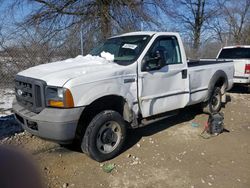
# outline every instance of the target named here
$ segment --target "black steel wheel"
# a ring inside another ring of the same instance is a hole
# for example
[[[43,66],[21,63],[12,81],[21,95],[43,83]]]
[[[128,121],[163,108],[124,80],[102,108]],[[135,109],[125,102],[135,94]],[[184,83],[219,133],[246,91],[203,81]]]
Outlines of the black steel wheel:
[[[100,162],[108,160],[118,155],[122,148],[125,140],[126,134],[126,124],[121,115],[117,112],[110,110],[105,110],[96,115],[90,123],[86,130],[82,140],[81,146],[82,150],[86,153],[93,159]]]

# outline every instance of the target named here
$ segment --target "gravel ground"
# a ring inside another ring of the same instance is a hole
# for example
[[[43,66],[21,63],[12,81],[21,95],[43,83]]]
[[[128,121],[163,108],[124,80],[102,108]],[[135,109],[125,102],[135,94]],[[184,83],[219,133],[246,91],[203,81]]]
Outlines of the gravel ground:
[[[118,157],[104,163],[99,163],[90,159],[84,154],[76,150],[61,147],[57,144],[40,139],[24,132],[0,140],[0,144],[8,144],[17,146],[32,154],[48,186],[52,188],[59,187],[73,187],[77,188],[88,187],[123,187],[128,188],[136,187],[140,188],[149,187],[172,187],[203,188],[207,187],[226,188],[224,187],[246,188],[250,188],[250,96],[247,89],[241,88],[237,88],[230,92],[231,101],[222,110],[225,115],[225,128],[229,131],[209,139],[205,139],[200,136],[208,117],[207,115],[203,114],[192,108],[188,108],[184,110],[178,115],[158,122],[143,128],[129,131],[128,141],[124,150]],[[111,173],[107,173],[103,171],[103,166],[114,163],[115,167]],[[193,122],[198,126],[191,126]]]

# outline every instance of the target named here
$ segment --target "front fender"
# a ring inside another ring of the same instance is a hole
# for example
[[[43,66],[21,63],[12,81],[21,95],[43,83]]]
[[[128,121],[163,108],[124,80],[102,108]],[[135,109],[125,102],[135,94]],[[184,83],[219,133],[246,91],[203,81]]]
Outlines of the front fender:
[[[137,101],[137,87],[136,82],[128,83],[124,83],[122,78],[118,79],[116,79],[104,81],[102,81],[86,84],[81,85],[74,87],[71,88],[72,96],[73,94],[74,102],[76,107],[85,106],[89,105],[90,104],[94,101],[102,97],[110,95],[115,95],[123,97],[131,107],[133,103]]]

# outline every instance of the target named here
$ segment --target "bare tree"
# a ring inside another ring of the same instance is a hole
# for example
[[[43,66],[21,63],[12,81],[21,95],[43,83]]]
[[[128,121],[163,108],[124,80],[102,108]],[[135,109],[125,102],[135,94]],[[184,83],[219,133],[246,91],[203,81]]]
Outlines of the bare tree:
[[[218,10],[217,1],[213,0],[207,1],[209,0],[172,0],[171,2],[171,6],[167,7],[167,14],[171,16],[174,21],[177,21],[179,27],[182,32],[186,30],[191,36],[192,40],[192,47],[196,53],[199,50],[201,39],[202,32],[206,29],[205,24],[210,20],[214,18],[215,18],[218,13]]]
[[[46,63],[56,60],[56,56],[57,50],[60,46],[53,44],[57,41],[55,39],[51,40],[46,37],[46,31],[39,28],[34,28],[30,27],[28,28],[23,26],[18,28],[19,29],[7,34],[0,30],[0,50],[1,48],[0,57],[0,81],[3,83],[11,83],[15,74],[20,71],[39,64]]]
[[[246,44],[250,44],[250,24],[247,24],[244,28],[243,34],[242,37],[244,40],[245,41],[241,43],[244,44],[242,43]]]
[[[229,0],[231,1],[226,1],[223,3],[219,2],[220,11],[220,15],[215,18],[217,19],[212,20],[209,24],[209,29],[214,33],[213,36],[214,39],[219,40],[222,46],[243,43],[249,41],[248,33],[250,13],[250,0],[241,0],[243,1]]]
[[[218,41],[222,44],[224,44],[225,40],[225,35],[226,31],[225,26],[221,23],[223,23],[223,19],[219,18],[214,19],[211,23],[210,21],[208,28],[209,26],[209,28],[214,34],[213,33],[212,38]]]
[[[26,18],[25,22],[31,25],[37,24],[41,26],[45,26],[53,30],[61,30],[77,25],[81,24],[84,28],[86,27],[91,28],[91,32],[96,33],[95,37],[99,38],[102,40],[108,37],[113,33],[118,33],[122,31],[132,30],[140,28],[140,21],[145,21],[149,25],[154,24],[158,24],[154,21],[154,17],[156,12],[155,10],[158,8],[158,1],[164,1],[162,0],[152,0],[145,2],[142,0],[133,0],[135,1],[127,0],[67,0],[63,1],[59,0],[29,0],[23,1],[19,0],[15,0],[15,4],[11,7],[20,6],[20,2],[25,3],[33,4],[35,8],[30,15]],[[152,10],[152,7],[148,6],[153,4],[156,8],[156,9]]]
[[[139,0],[65,0],[14,0],[4,4],[9,6],[0,17],[7,17],[12,23],[8,22],[8,27],[6,27],[7,19],[1,19],[0,24],[4,26],[4,31],[0,33],[0,47],[1,51],[0,68],[1,76],[7,80],[12,80],[13,76],[19,71],[35,65],[76,56],[80,51],[80,41],[79,30],[82,29],[84,41],[84,50],[86,54],[93,45],[101,41],[114,34],[140,29],[142,20],[144,23],[144,27],[159,26],[154,18],[158,15],[159,3],[165,0],[149,0],[147,1]],[[17,12],[19,16],[22,9],[26,10],[24,19],[19,18],[13,13]],[[30,9],[27,11],[27,5]],[[2,5],[0,0],[0,7]]]
[[[224,19],[226,20],[228,33],[229,33],[229,41],[232,35],[233,41],[235,43],[239,43],[244,42],[243,33],[244,29],[249,22],[250,16],[250,0],[243,0],[239,1],[235,0],[232,0],[220,5],[223,10]]]

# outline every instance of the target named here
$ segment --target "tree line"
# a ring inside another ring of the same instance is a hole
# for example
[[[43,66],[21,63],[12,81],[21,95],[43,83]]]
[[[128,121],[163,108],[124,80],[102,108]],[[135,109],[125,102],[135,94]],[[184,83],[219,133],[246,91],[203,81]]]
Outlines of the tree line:
[[[0,5],[5,7],[2,16],[12,18],[12,24],[7,27],[3,18],[0,27],[0,41],[1,49],[10,54],[14,51],[21,54],[25,51],[27,57],[32,53],[41,56],[36,61],[41,64],[45,57],[45,62],[49,61],[53,58],[67,56],[73,57],[80,53],[80,37],[83,42],[83,51],[86,53],[95,45],[113,35],[119,34],[131,31],[145,30],[166,31],[174,31],[179,32],[184,40],[189,56],[197,58],[202,57],[215,56],[216,50],[221,47],[226,45],[243,44],[248,44],[250,40],[250,24],[249,20],[250,0],[14,0],[10,2],[7,0],[1,0]],[[17,19],[21,10],[25,15]]]

